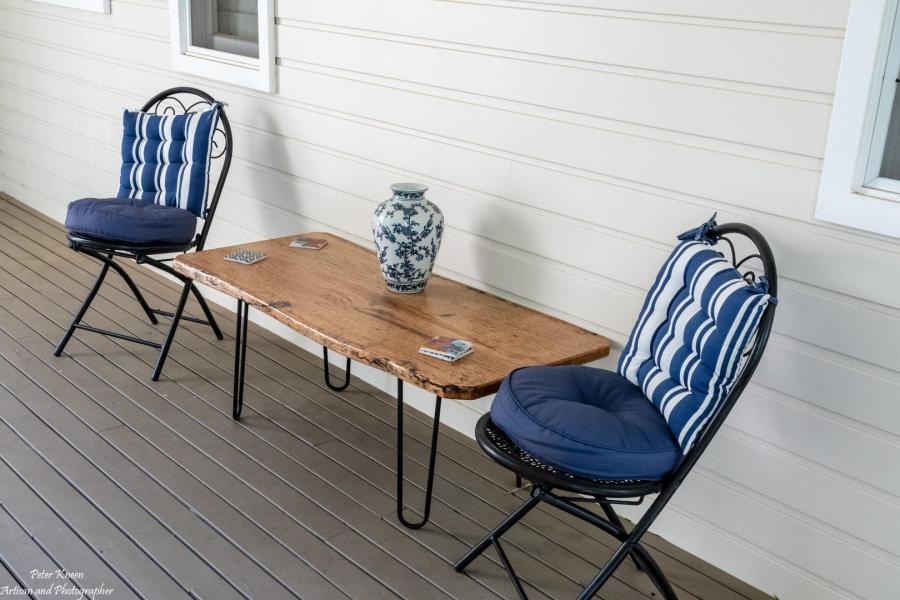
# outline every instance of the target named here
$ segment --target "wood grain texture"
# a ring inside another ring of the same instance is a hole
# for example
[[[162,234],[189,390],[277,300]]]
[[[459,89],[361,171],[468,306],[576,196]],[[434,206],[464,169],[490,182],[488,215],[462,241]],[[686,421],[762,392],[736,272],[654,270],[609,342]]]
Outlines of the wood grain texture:
[[[354,243],[326,233],[310,233],[311,237],[326,238],[329,243],[319,251],[290,248],[292,236],[178,256],[173,264],[176,270],[202,283],[244,301],[326,347],[362,363],[376,367],[444,398],[463,400],[476,399],[495,392],[506,375],[515,368],[530,365],[582,364],[607,356],[610,346],[607,339],[584,329],[441,276],[433,276],[422,293],[407,296],[386,290],[374,253]],[[472,355],[450,364],[418,353],[423,341],[438,334],[471,341],[475,349]],[[266,259],[251,266],[225,261],[224,256],[238,247],[265,252]]]

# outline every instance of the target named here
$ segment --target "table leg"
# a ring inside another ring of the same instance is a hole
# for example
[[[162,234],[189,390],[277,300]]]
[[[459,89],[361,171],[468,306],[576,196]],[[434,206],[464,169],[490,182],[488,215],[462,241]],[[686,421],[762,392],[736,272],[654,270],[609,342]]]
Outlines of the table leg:
[[[337,391],[343,391],[349,386],[350,382],[351,359],[347,357],[343,384],[339,385],[333,384],[330,377],[330,373],[328,355],[328,348],[323,345],[323,365],[326,385],[332,390]]]
[[[238,299],[236,315],[235,350],[234,382],[233,397],[233,419],[238,420],[241,414],[243,406],[243,399],[247,338],[248,316],[249,306],[245,301]]]
[[[431,506],[439,427],[442,397],[436,396],[431,442],[423,518],[417,522],[408,521],[403,514],[404,505],[403,500],[404,477],[403,473],[404,467],[404,456],[403,447],[404,437],[403,426],[404,420],[403,381],[398,378],[397,408],[398,410],[397,421],[397,501],[396,508],[398,520],[406,527],[412,529],[418,529],[425,525],[429,519]]]

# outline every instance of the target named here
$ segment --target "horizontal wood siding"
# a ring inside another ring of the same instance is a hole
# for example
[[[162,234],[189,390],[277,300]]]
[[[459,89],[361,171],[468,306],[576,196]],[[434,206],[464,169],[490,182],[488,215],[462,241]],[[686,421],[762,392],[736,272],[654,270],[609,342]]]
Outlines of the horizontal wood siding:
[[[0,13],[0,187],[56,219],[62,219],[68,199],[115,190],[120,111],[173,84],[193,83],[226,100],[235,131],[236,157],[210,242],[218,246],[320,228],[369,244],[371,212],[395,180],[427,181],[449,224],[438,262],[440,272],[590,328],[615,340],[612,367],[652,277],[676,235],[718,212],[720,221],[742,220],[762,229],[774,246],[782,282],[776,331],[758,375],[710,451],[656,529],[662,536],[770,593],[786,598],[889,598],[900,585],[900,282],[899,242],[812,219],[847,12],[847,0],[727,1],[396,0],[388,5],[363,0],[280,2],[276,22],[278,94],[266,95],[174,73],[169,69],[167,7],[161,0],[113,0],[111,15],[96,15],[20,0],[1,0]],[[447,422],[467,433],[490,400],[446,406]],[[359,368],[360,375],[380,387],[390,383],[379,373]],[[303,345],[276,324],[263,324]]]

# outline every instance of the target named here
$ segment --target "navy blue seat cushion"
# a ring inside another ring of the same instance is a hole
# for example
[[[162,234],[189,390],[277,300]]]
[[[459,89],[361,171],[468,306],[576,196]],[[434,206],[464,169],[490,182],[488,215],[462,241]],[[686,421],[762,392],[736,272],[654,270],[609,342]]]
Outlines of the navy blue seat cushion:
[[[149,200],[118,198],[85,198],[69,203],[65,224],[66,228],[70,231],[91,237],[134,244],[145,244],[160,243],[177,245],[190,243],[196,231],[197,217],[188,210],[172,206],[161,205]]]
[[[559,366],[555,367],[531,367],[515,370],[504,380],[491,407],[491,420],[524,450],[545,462],[569,473],[597,479],[612,480],[636,479],[645,480],[658,480],[674,469],[682,455],[681,449],[663,416],[636,386],[617,373],[585,366]]]

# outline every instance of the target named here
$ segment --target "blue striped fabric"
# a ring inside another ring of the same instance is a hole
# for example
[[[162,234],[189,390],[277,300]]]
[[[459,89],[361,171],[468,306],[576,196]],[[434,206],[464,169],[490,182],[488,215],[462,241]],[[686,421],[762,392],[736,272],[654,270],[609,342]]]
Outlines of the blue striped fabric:
[[[685,454],[690,449],[702,427],[731,389],[737,377],[746,350],[753,341],[763,312],[770,299],[765,278],[753,285],[747,283],[733,266],[703,238],[704,229],[698,238],[680,243],[664,264],[645,300],[641,313],[619,360],[618,372],[642,389],[646,397],[660,410]]]
[[[205,207],[209,182],[210,157],[213,149],[212,138],[218,123],[219,105],[214,105],[210,110],[182,115],[162,115],[126,110],[123,116],[122,163],[118,198],[141,199],[165,205],[183,208],[202,218]]]

